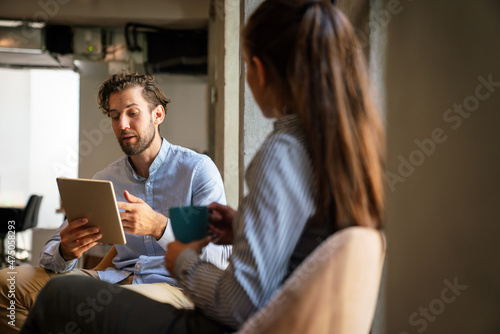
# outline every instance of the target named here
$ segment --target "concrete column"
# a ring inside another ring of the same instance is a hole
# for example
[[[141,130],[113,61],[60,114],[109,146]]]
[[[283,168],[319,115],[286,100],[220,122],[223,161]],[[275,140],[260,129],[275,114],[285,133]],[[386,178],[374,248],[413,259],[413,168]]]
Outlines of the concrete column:
[[[240,72],[240,3],[235,0],[213,0],[211,4],[211,25],[213,29],[211,51],[215,58],[215,63],[210,65],[211,78],[215,78],[211,91],[211,98],[213,102],[214,121],[212,133],[214,160],[220,171],[224,181],[227,201],[230,206],[237,207],[239,200],[239,143],[240,115],[239,106],[240,86],[239,82]]]
[[[239,165],[240,167],[240,196],[243,196],[245,192],[244,181],[244,172],[256,152],[272,129],[273,121],[263,117],[261,112],[254,99],[251,91],[249,87],[246,83],[246,67],[241,54],[241,56],[240,94],[240,155]],[[241,22],[246,22],[255,9],[262,3],[262,0],[246,0],[241,2]]]
[[[229,204],[235,208],[238,204],[240,197],[244,195],[244,172],[256,151],[272,128],[272,121],[264,119],[254,100],[251,92],[245,81],[246,75],[246,70],[240,49],[240,33],[247,18],[263,0],[247,0],[243,1],[231,0],[213,0],[211,4],[211,34],[210,38],[211,56],[216,61],[209,65],[209,77],[213,79],[210,91],[211,108],[214,120],[211,126],[210,140],[214,159],[224,179],[226,194]]]

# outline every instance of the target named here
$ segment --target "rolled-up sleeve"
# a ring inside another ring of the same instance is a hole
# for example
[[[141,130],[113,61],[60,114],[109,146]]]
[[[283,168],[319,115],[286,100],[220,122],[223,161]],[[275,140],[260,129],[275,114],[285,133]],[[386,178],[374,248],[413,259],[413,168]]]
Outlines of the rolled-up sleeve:
[[[67,219],[45,245],[43,249],[41,254],[39,263],[42,268],[52,271],[55,273],[64,273],[73,270],[77,263],[77,259],[66,261],[62,256],[59,249],[61,242],[60,232],[68,225]]]
[[[170,218],[166,218],[168,219],[166,228],[161,238],[159,240],[155,241],[165,250],[167,249],[167,244],[174,241],[175,239],[171,225]]]

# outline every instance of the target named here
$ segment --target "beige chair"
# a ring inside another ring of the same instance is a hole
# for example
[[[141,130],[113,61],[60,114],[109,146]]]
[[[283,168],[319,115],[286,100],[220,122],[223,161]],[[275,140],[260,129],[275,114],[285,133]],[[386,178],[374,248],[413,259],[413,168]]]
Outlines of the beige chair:
[[[370,332],[376,304],[385,254],[385,238],[381,233],[373,229],[360,227],[350,227],[336,233],[323,242],[295,271],[269,303],[249,319],[237,333],[242,334],[255,334],[259,333],[274,334],[282,333],[347,334],[366,334]]]

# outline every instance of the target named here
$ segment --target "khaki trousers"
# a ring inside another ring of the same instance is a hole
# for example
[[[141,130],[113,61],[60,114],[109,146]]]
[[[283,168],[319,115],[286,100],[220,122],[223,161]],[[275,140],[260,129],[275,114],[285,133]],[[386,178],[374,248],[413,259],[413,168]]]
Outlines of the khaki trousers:
[[[0,333],[4,334],[17,333],[22,327],[30,310],[33,306],[40,291],[51,278],[58,276],[67,276],[72,275],[87,276],[99,279],[97,272],[92,270],[76,269],[64,274],[56,274],[40,267],[24,266],[20,266],[12,270],[8,268],[0,270]],[[165,283],[130,285],[125,285],[132,283],[133,276],[130,276],[118,284],[123,285],[131,290],[161,302],[170,304],[177,308],[184,308],[191,309],[195,306],[185,294],[178,289]],[[78,288],[85,290],[84,286]]]

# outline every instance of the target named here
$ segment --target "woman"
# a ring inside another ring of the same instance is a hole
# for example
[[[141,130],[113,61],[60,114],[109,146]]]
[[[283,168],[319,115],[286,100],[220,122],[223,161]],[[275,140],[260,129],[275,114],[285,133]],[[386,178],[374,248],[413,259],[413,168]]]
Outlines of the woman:
[[[253,14],[243,32],[243,41],[248,83],[264,116],[276,119],[274,129],[255,156],[246,173],[248,194],[240,204],[238,213],[225,206],[211,204],[213,229],[217,239],[208,238],[188,244],[176,242],[169,244],[165,258],[167,267],[196,306],[196,310],[178,310],[167,304],[161,304],[134,293],[82,278],[64,278],[51,282],[41,294],[23,330],[33,332],[61,331],[70,324],[73,331],[82,328],[83,332],[118,331],[125,332],[220,333],[237,328],[257,310],[265,305],[292,271],[316,246],[333,233],[348,226],[365,226],[380,229],[383,212],[382,158],[383,138],[381,127],[370,93],[366,68],[353,29],[344,16],[329,3],[316,1],[266,0]],[[221,270],[199,259],[198,252],[211,240],[220,244],[234,244],[229,268]],[[94,296],[98,302],[100,293],[111,297],[93,308],[84,303]],[[86,283],[85,291],[77,291],[74,285]]]

